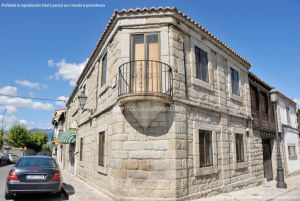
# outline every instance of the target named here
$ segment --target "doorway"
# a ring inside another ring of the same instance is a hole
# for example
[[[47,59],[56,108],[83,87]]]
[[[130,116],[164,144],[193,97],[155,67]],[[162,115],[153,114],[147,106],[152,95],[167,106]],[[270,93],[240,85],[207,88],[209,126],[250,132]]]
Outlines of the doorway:
[[[264,176],[268,181],[273,179],[272,161],[272,155],[271,140],[269,139],[262,139],[263,153],[263,160]]]

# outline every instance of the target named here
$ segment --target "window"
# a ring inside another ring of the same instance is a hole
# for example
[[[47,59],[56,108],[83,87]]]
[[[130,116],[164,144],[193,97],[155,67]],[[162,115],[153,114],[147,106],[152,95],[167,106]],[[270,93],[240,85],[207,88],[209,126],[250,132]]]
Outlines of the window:
[[[104,165],[104,152],[105,148],[104,150],[105,144],[105,132],[100,132],[99,135],[99,142],[98,157],[99,157],[98,160],[98,165],[103,167]]]
[[[295,145],[288,145],[288,150],[289,160],[296,160],[297,158],[296,152],[296,148]]]
[[[196,78],[200,79],[204,81],[208,82],[208,64],[207,53],[199,48],[197,47],[195,47],[195,51],[196,69]]]
[[[83,138],[80,138],[80,161],[84,160],[83,159]]]
[[[269,107],[268,101],[268,97],[266,93],[264,92],[262,92],[261,95],[262,105],[261,103],[261,108],[262,112],[261,110],[262,113],[267,115],[268,113],[268,105]]]
[[[160,92],[162,87],[161,78],[160,80],[162,70],[159,61],[160,61],[159,38],[159,34],[155,33],[150,33],[148,34],[140,34],[132,35],[131,43],[131,58],[132,62],[131,81],[132,91],[137,92],[147,91],[152,92]]]
[[[257,111],[259,111],[259,96],[257,88],[254,86],[250,85],[250,89],[251,101],[251,105],[252,109],[253,109]]]
[[[287,120],[287,124],[290,125],[291,123],[290,114],[289,109],[290,108],[286,106],[286,112]]]
[[[230,68],[231,74],[231,85],[232,93],[238,95],[239,95],[239,76],[238,71],[232,68]]]
[[[199,130],[199,151],[200,163],[200,167],[205,167],[212,166],[213,164],[212,144],[212,132],[210,131]]]
[[[237,134],[235,135],[236,151],[236,159],[237,163],[242,162],[244,162],[244,149],[243,134]]]
[[[86,84],[84,84],[82,88],[82,91],[85,95],[86,89]]]
[[[102,58],[102,62],[101,77],[101,86],[103,86],[107,81],[107,54],[105,54]]]

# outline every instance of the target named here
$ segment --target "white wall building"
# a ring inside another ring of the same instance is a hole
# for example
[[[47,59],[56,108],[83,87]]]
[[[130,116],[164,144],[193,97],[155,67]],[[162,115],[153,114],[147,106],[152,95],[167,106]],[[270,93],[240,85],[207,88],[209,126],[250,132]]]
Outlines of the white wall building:
[[[285,170],[288,175],[295,173],[298,171],[300,172],[300,155],[299,134],[298,125],[296,112],[297,104],[291,99],[287,97],[282,93],[278,92],[278,105],[277,109],[278,117],[278,122],[279,130],[282,134],[284,145],[284,150],[283,160],[285,164]]]

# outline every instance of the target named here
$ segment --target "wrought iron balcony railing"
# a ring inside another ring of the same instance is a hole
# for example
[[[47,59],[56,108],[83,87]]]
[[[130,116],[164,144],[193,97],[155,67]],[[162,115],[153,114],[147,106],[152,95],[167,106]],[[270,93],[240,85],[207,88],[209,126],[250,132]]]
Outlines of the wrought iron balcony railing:
[[[122,64],[119,68],[119,85],[118,92],[119,96],[132,94],[135,95],[150,95],[159,94],[171,96],[172,94],[172,72],[171,67],[167,64],[159,61],[145,60],[136,60],[132,61]]]

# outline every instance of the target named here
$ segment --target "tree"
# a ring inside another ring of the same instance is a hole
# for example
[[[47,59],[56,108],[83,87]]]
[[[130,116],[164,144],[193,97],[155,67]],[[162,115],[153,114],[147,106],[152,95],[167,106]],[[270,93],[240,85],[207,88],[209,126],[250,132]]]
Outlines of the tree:
[[[38,152],[42,150],[44,145],[47,143],[48,139],[48,137],[46,133],[38,131],[34,132],[33,132],[29,134],[29,137],[27,143],[26,142],[26,147],[30,148]]]
[[[27,145],[28,139],[29,138],[27,129],[22,125],[20,124],[15,124],[9,131],[9,132],[8,136],[7,141],[9,145],[18,148],[23,148]]]

